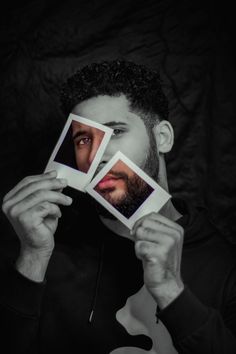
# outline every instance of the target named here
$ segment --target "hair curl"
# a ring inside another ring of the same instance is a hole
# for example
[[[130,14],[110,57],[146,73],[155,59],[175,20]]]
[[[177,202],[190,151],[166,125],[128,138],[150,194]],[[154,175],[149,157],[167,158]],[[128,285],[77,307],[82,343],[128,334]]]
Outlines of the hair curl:
[[[162,82],[159,73],[151,70],[144,66],[128,61],[118,60],[112,61],[105,61],[98,63],[93,63],[82,68],[69,77],[62,87],[61,94],[61,106],[64,113],[69,114],[74,106],[87,99],[101,95],[118,96],[124,93],[130,103],[130,108],[144,115],[143,119],[148,116],[150,125],[150,116],[153,124],[162,119],[168,119],[168,101],[162,89]]]

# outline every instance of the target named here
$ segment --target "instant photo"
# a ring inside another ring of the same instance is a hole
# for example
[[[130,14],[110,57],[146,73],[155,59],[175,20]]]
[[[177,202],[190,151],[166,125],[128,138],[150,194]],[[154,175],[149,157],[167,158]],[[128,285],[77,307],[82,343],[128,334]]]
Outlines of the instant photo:
[[[112,214],[131,229],[137,219],[151,212],[158,212],[171,196],[152,179],[143,171],[123,154],[121,152],[117,152],[113,157],[91,182],[86,188],[86,191],[108,210]]]
[[[113,130],[110,128],[98,123],[92,121],[86,118],[71,114],[70,114],[46,167],[45,172],[53,169],[57,170],[59,178],[67,178],[69,186],[81,191],[85,191],[85,187],[91,180],[105,151],[107,145],[111,137]]]

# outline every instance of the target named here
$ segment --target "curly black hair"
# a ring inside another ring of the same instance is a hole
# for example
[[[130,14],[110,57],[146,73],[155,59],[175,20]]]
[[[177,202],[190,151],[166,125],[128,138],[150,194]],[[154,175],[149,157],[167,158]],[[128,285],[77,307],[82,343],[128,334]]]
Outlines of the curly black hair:
[[[105,61],[88,65],[79,70],[66,81],[62,87],[61,94],[61,106],[64,113],[68,115],[75,105],[87,99],[101,95],[118,96],[124,93],[130,103],[130,107],[141,114],[143,119],[148,116],[149,123],[154,124],[160,120],[164,119],[168,119],[168,101],[162,89],[162,82],[159,73],[151,70],[144,66],[129,61],[121,60],[115,60],[113,61]]]

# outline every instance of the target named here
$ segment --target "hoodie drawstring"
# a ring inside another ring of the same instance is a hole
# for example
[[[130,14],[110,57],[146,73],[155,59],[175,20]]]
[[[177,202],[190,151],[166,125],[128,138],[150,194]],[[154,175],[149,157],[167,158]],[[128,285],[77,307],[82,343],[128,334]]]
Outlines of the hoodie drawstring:
[[[92,323],[95,310],[97,299],[98,292],[100,283],[101,275],[103,266],[104,246],[104,242],[103,240],[100,248],[99,263],[96,279],[96,282],[94,294],[92,304],[90,313],[88,321],[90,324]]]

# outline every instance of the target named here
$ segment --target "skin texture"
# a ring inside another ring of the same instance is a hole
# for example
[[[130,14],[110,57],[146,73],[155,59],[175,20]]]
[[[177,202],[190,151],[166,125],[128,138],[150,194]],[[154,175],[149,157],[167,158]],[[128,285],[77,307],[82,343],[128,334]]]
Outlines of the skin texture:
[[[79,171],[87,173],[93,161],[95,156],[104,136],[104,131],[98,129],[94,127],[83,124],[73,120],[72,123],[72,133],[74,144],[74,148],[76,160],[76,164]]]
[[[45,175],[29,177],[22,181],[5,196],[2,207],[9,220],[12,224],[21,242],[21,251],[16,264],[18,270],[26,276],[35,281],[43,281],[48,262],[54,247],[53,237],[60,215],[59,204],[68,205],[72,203],[61,192],[67,182],[56,179],[56,175]],[[122,236],[131,238],[134,242],[135,251],[138,258],[142,260],[144,273],[144,282],[148,290],[161,308],[168,306],[182,291],[184,287],[181,277],[180,270],[184,230],[175,221],[181,216],[169,201],[159,214],[153,213],[147,215],[136,222],[131,235],[127,228],[117,220],[108,220],[105,216],[101,218],[106,226]],[[152,133],[155,139],[156,151],[156,165],[146,163],[150,155],[150,139],[145,125],[139,114],[131,111],[127,98],[123,95],[117,97],[105,96],[100,96],[89,99],[75,106],[72,112],[113,128],[114,133],[107,147],[100,164],[99,169],[103,167],[118,150],[122,152],[148,174],[154,178],[154,170],[158,169],[159,183],[162,187],[168,190],[164,158],[164,154],[171,150],[174,138],[172,128],[169,122],[163,120],[154,127]]]

